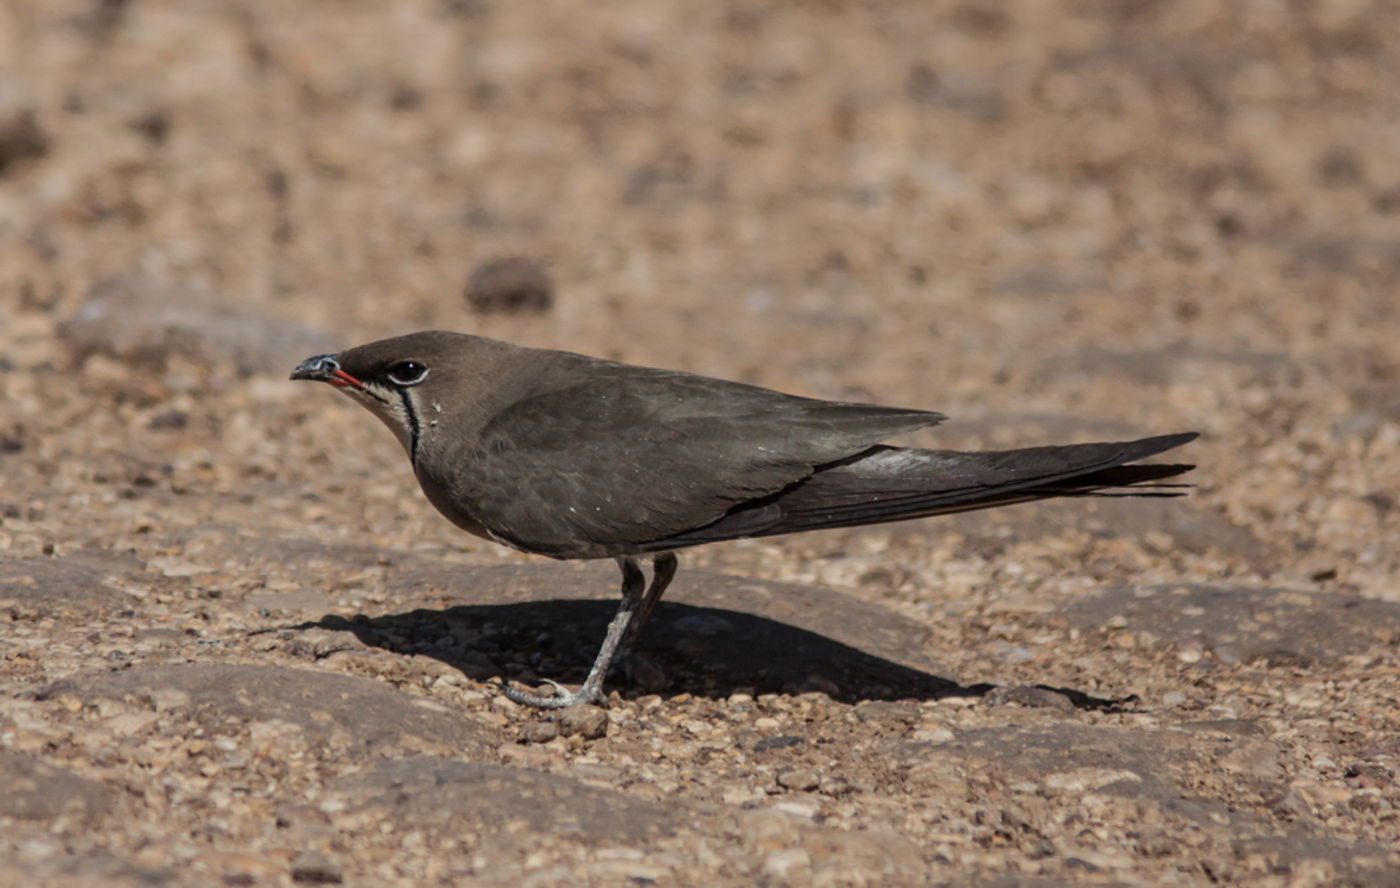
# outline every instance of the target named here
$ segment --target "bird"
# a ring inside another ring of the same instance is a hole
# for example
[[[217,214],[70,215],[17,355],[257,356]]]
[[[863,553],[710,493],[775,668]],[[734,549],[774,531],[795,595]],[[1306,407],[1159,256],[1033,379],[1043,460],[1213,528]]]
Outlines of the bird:
[[[1177,496],[1186,485],[1160,483],[1195,468],[1184,464],[1137,464],[1143,459],[1180,446],[1198,437],[1191,431],[1126,441],[1040,446],[998,451],[961,451],[892,446],[887,439],[944,422],[945,415],[927,410],[815,399],[692,373],[625,364],[565,351],[531,348],[470,334],[425,330],[308,358],[295,368],[290,379],[326,382],[379,417],[402,445],[426,499],[459,529],[514,549],[557,559],[615,559],[621,570],[621,601],[590,670],[577,692],[547,678],[552,694],[531,694],[500,682],[504,694],[519,704],[546,709],[605,702],[603,685],[615,660],[624,662],[677,570],[677,550],[706,543],[905,520],[1057,497],[1097,495]],[[652,561],[649,583],[642,565]]]

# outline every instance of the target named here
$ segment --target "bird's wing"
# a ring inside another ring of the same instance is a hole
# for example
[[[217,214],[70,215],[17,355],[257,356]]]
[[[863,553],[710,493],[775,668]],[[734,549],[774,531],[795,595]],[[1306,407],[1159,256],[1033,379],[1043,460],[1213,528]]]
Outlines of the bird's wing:
[[[653,544],[656,550],[722,540],[910,519],[1056,497],[1094,494],[1164,496],[1180,495],[1182,485],[1163,485],[1155,483],[1188,472],[1194,465],[1131,464],[1194,440],[1193,432],[1128,441],[1046,446],[994,452],[964,452],[874,447],[853,459],[820,468],[811,477],[777,493],[741,504],[714,523]]]
[[[592,557],[625,552],[717,520],[737,504],[776,492],[811,475],[816,467],[853,456],[890,437],[939,422],[944,417],[931,412],[799,398],[756,387],[693,375],[595,362],[572,385],[529,394],[498,412],[486,425],[459,465],[456,489],[491,535],[525,550],[562,557]]]

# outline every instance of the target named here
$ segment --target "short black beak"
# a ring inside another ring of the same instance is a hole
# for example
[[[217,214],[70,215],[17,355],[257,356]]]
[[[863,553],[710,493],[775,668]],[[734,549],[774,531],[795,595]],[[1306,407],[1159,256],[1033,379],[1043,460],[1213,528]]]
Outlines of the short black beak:
[[[291,380],[309,380],[326,382],[338,388],[349,387],[364,389],[364,384],[353,376],[343,370],[333,355],[322,355],[309,358],[295,368],[291,375]]]
[[[339,369],[339,364],[332,355],[322,355],[309,358],[298,365],[291,374],[291,380],[297,380],[330,381],[333,373]]]

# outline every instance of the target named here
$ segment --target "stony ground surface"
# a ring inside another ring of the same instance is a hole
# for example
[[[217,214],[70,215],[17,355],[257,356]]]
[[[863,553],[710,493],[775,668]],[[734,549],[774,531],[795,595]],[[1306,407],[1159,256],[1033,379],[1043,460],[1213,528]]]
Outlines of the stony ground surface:
[[[236,2],[8,0],[0,20],[0,885],[355,885],[1400,884],[1400,151],[1400,11],[1388,3],[1004,2]],[[491,680],[580,679],[611,608],[613,566],[543,563],[458,534],[424,503],[392,438],[358,407],[285,376],[306,355],[422,326],[448,328],[737,378],[816,396],[869,399],[941,409],[954,419],[927,437],[945,446],[996,446],[1199,429],[1191,498],[1057,503],[892,527],[709,547],[688,554],[628,682],[616,681],[610,705],[546,718],[500,699]]]

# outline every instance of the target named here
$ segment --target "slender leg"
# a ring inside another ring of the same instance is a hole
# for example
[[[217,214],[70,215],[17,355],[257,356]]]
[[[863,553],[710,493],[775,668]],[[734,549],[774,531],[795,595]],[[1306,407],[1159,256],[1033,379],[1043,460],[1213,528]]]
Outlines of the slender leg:
[[[653,563],[653,573],[651,583],[635,615],[619,648],[616,658],[618,662],[624,662],[632,655],[644,628],[676,572],[678,564],[676,555],[671,552],[664,552],[655,556]]]
[[[647,587],[644,573],[636,561],[628,557],[617,558],[622,571],[622,601],[608,628],[607,634],[587,677],[579,691],[570,694],[560,684],[548,679],[543,679],[555,688],[555,695],[549,698],[522,692],[503,684],[503,694],[519,704],[550,709],[564,708],[573,704],[600,702],[603,698],[602,685],[618,647],[644,598]]]

